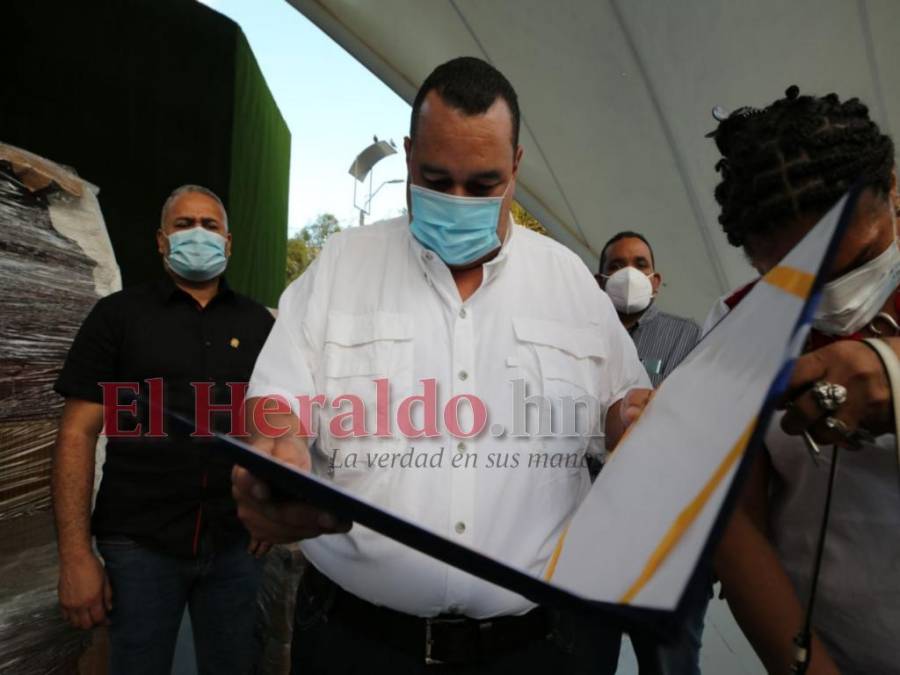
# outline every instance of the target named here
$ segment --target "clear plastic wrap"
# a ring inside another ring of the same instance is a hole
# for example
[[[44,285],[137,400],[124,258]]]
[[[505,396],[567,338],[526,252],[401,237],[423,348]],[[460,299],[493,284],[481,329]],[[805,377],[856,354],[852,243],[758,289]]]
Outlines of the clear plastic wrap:
[[[50,509],[50,460],[62,399],[51,390],[76,332],[97,298],[120,287],[119,273],[93,188],[70,171],[49,161],[0,143],[0,673],[32,674],[79,673],[79,660],[92,634],[74,629],[61,619],[57,596],[57,554]],[[98,663],[103,660],[99,650],[91,650]],[[103,671],[87,666],[90,673]]]
[[[86,256],[76,242],[60,234],[51,224],[47,193],[31,193],[17,178],[9,165],[0,161],[0,318],[0,421],[52,418],[62,403],[52,390],[52,385],[65,358],[67,350],[84,317],[97,300],[93,276],[94,262]]]
[[[98,298],[122,287],[119,272],[93,186],[80,180],[72,171],[19,149],[0,143],[0,330],[0,521],[49,508],[49,463],[56,418],[63,401],[51,390],[69,347],[84,318]]]
[[[257,617],[256,636],[259,653],[256,675],[287,675],[290,671],[290,650],[293,627],[296,592],[300,578],[306,566],[306,561],[296,547],[276,546],[267,554],[262,580],[257,598]]]
[[[46,510],[50,508],[50,495],[49,488],[51,451],[57,427],[56,419],[9,422],[0,422],[0,522]]]
[[[4,551],[0,557],[0,672],[18,675],[41,675],[77,673],[78,661],[91,639],[91,633],[74,629],[62,619],[57,600],[57,549],[51,533],[41,535],[50,542],[13,551]],[[34,527],[42,531],[50,528],[42,518],[22,518],[17,525],[34,520]],[[0,533],[7,529],[0,525]],[[28,537],[36,536],[32,530]]]

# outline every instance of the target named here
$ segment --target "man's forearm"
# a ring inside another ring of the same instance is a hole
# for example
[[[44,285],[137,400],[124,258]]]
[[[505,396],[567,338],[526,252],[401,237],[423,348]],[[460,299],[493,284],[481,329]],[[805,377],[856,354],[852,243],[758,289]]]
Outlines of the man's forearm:
[[[54,448],[51,487],[60,558],[75,557],[91,552],[90,515],[94,481],[96,435],[68,429],[61,425]]]
[[[627,428],[639,418],[653,394],[653,390],[638,387],[629,390],[624,397],[610,406],[606,413],[605,424],[606,446],[607,450],[614,450],[624,435]]]
[[[605,421],[605,441],[606,449],[610,451],[614,450],[624,433],[624,426],[620,412],[623,401],[619,400],[608,409]]]

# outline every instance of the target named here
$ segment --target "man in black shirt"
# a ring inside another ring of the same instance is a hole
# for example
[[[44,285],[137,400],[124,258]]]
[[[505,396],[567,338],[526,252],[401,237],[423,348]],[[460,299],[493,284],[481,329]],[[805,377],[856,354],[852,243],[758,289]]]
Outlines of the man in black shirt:
[[[230,463],[215,453],[205,438],[194,438],[164,423],[159,403],[196,420],[196,426],[228,432],[241,406],[245,385],[274,320],[264,307],[230,289],[222,275],[232,248],[225,210],[217,195],[198,186],[185,186],[173,192],[164,205],[157,243],[167,275],[165,280],[123,290],[98,301],[77,334],[54,389],[66,398],[54,453],[52,485],[60,558],[59,598],[65,618],[83,630],[105,622],[110,624],[110,674],[169,673],[180,621],[186,604],[190,609],[200,673],[247,673],[251,668],[255,598],[260,575],[259,557],[267,545],[252,541],[238,519],[231,494]],[[91,518],[95,444],[103,427],[108,438],[103,478]],[[153,405],[129,407],[124,396],[140,391]],[[90,542],[95,534],[102,564]]]

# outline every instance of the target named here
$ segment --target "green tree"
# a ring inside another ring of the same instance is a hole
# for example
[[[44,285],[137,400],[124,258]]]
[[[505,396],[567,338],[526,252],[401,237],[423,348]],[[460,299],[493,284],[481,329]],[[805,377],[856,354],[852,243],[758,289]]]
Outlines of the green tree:
[[[527,228],[544,235],[548,234],[544,226],[521,206],[517,201],[512,201],[511,210],[513,217],[517,223]]]
[[[288,239],[287,248],[286,283],[289,284],[301,275],[303,271],[307,268],[314,258],[315,254],[300,232]]]
[[[306,226],[301,233],[306,242],[318,252],[324,244],[329,236],[341,230],[341,228],[336,217],[329,213],[325,213],[318,216],[316,220]]]
[[[290,283],[301,275],[317,256],[328,237],[342,229],[335,216],[327,213],[319,216],[302,230],[288,239],[287,248],[286,282]]]

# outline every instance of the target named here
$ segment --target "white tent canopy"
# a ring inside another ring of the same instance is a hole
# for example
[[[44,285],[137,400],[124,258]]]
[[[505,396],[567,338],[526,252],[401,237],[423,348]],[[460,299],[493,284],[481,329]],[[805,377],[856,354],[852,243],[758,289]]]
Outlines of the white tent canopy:
[[[704,135],[716,126],[710,111],[716,104],[728,111],[744,105],[763,105],[781,96],[789,84],[799,84],[801,92],[861,97],[886,132],[900,128],[900,78],[892,77],[891,64],[900,63],[900,2],[893,0],[680,0],[673,2],[648,0],[288,0],[410,103],[419,85],[435,66],[459,55],[475,55],[490,61],[510,79],[519,94],[523,118],[522,140],[525,150],[517,197],[548,228],[554,237],[580,254],[595,272],[599,251],[610,236],[621,229],[639,230],[650,239],[666,283],[660,298],[661,307],[701,320],[717,297],[755,276],[738,251],[729,246],[719,227],[714,199],[716,149]]]

